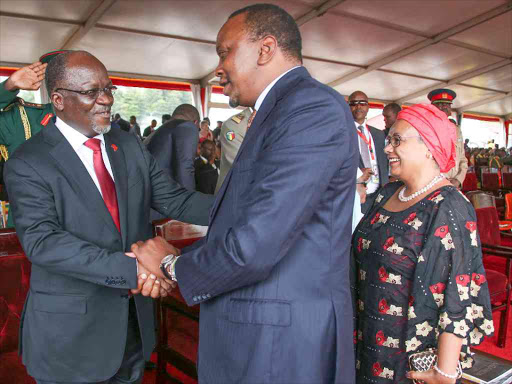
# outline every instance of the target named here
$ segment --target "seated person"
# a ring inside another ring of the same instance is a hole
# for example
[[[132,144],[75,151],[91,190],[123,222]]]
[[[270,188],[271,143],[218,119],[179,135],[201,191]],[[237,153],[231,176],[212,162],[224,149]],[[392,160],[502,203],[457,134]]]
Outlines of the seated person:
[[[216,153],[216,146],[214,142],[210,140],[204,140],[201,144],[200,156],[195,160],[194,164],[195,170],[196,190],[206,194],[214,194],[219,174],[219,170],[215,163]]]

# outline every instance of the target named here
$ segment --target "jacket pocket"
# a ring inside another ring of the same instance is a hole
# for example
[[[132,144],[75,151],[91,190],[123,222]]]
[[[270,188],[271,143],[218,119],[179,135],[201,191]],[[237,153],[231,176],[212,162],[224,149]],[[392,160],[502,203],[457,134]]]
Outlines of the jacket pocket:
[[[50,294],[39,292],[33,292],[31,295],[35,311],[44,312],[63,314],[86,314],[87,306],[87,298],[84,296]]]
[[[240,299],[232,298],[230,301],[229,319],[231,322],[248,324],[280,326],[286,327],[291,325],[291,304],[289,301],[279,300],[253,299]]]

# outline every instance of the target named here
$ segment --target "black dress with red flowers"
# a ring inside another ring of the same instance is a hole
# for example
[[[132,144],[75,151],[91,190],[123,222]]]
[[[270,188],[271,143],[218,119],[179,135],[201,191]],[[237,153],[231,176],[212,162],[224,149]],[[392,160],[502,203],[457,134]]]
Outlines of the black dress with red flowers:
[[[356,319],[356,329],[355,334],[357,383],[412,383],[404,377],[408,368],[408,355],[437,346],[437,339],[442,332],[449,332],[464,339],[460,357],[463,368],[471,367],[472,361],[469,345],[478,345],[485,335],[492,335],[493,327],[489,295],[484,271],[480,244],[476,229],[476,217],[473,207],[457,189],[451,186],[444,186],[433,192],[417,203],[402,212],[391,212],[384,209],[383,205],[403,183],[389,183],[381,189],[371,209],[357,227],[353,237],[353,288]]]

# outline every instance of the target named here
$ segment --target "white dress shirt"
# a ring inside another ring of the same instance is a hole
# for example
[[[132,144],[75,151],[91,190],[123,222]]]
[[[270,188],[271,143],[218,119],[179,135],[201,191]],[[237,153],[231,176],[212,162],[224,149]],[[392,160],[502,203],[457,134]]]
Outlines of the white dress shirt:
[[[275,79],[265,88],[256,101],[254,108],[257,112],[258,111],[265,98],[275,84],[285,75],[291,71],[297,68],[299,68],[302,66],[296,66],[283,73]]]
[[[370,194],[376,191],[379,187],[379,176],[378,167],[375,144],[369,130],[366,126],[366,119],[362,124],[363,128],[363,132],[367,140],[371,140],[372,147],[374,155],[372,160],[371,154],[370,157],[371,167],[374,173],[367,182],[367,193]],[[358,136],[359,153],[361,153],[361,144],[359,141],[359,134]],[[361,125],[356,122],[355,122],[356,130]]]
[[[101,188],[94,169],[93,156],[93,150],[85,146],[84,144],[89,138],[79,132],[57,117],[55,125],[70,144],[82,162],[95,184],[95,185],[102,196]],[[115,181],[105,146],[104,134],[101,134],[93,137],[101,141],[102,158],[107,170],[115,183]]]

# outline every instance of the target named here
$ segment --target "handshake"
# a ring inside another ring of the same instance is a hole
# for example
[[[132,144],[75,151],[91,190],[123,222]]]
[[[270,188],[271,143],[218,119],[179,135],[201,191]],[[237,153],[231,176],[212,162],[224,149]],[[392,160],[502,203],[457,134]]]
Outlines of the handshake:
[[[171,254],[176,255],[181,255],[180,251],[174,247],[161,237],[155,237],[144,242],[142,241],[132,244],[130,253],[126,253],[127,256],[138,259],[138,283],[137,288],[131,290],[132,294],[141,294],[144,296],[150,296],[155,299],[168,296],[176,286],[175,282],[168,279],[160,269],[160,263],[164,257]]]

